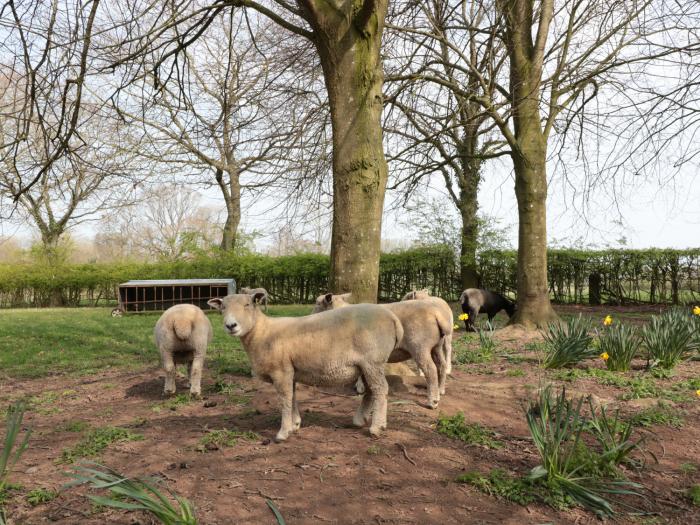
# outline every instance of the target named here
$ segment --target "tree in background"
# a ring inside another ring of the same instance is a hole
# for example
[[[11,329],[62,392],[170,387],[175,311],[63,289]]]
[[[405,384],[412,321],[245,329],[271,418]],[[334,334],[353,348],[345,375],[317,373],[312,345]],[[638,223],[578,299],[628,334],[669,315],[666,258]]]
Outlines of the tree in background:
[[[433,183],[434,175],[443,182],[452,203],[459,212],[461,232],[453,245],[460,247],[460,271],[462,288],[479,286],[476,259],[479,239],[478,192],[484,161],[509,154],[506,144],[488,113],[475,98],[479,97],[494,98],[499,74],[505,63],[505,48],[496,36],[495,14],[492,2],[457,2],[446,0],[432,0],[428,2],[395,2],[389,17],[388,39],[385,43],[387,78],[387,111],[385,125],[393,183],[390,188],[400,188],[404,204],[420,188]],[[477,71],[489,71],[489,82],[480,83]],[[445,216],[444,208],[435,220]]]

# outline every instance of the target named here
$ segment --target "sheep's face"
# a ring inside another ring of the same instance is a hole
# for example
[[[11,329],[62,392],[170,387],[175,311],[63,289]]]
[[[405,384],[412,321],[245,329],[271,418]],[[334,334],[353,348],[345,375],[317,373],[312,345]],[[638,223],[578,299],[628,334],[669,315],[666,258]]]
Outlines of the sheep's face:
[[[312,313],[317,313],[340,308],[350,306],[349,300],[350,296],[350,293],[336,295],[329,293],[328,294],[322,295],[317,298]]]
[[[214,298],[209,300],[208,305],[222,312],[224,328],[229,335],[241,337],[245,335],[254,327],[258,313],[258,303],[265,294],[259,293],[254,294],[236,294],[227,296],[223,298]]]

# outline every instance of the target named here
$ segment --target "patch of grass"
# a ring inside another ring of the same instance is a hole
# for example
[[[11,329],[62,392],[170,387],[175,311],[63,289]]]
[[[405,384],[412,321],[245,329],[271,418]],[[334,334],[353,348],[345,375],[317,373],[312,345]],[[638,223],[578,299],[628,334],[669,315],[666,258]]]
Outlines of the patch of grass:
[[[212,388],[212,391],[226,396],[226,402],[236,405],[241,406],[248,404],[252,397],[241,393],[242,387],[235,383],[230,383],[224,380],[220,379],[215,382]]]
[[[692,474],[698,471],[698,467],[696,464],[689,462],[684,462],[679,466],[680,471],[684,474]]]
[[[56,428],[57,431],[61,431],[77,433],[82,432],[88,428],[89,426],[87,422],[80,420],[71,420],[58,425]]]
[[[4,505],[8,500],[11,496],[11,493],[21,491],[24,487],[22,485],[17,483],[5,482],[0,489],[0,506]],[[0,517],[2,514],[2,510],[0,507]]]
[[[73,447],[63,451],[61,455],[60,462],[65,463],[71,463],[80,458],[85,458],[98,456],[102,452],[111,444],[121,442],[125,442],[142,440],[144,436],[132,432],[124,428],[108,426],[94,429],[91,431]]]
[[[380,446],[376,445],[371,445],[371,446],[367,448],[367,454],[372,455],[377,455],[382,454],[383,450]]]
[[[256,433],[251,431],[224,430],[210,430],[205,436],[200,439],[196,449],[201,452],[205,452],[208,450],[215,450],[222,447],[232,447],[236,445],[241,438],[250,441],[261,440],[261,436]]]
[[[686,496],[689,502],[695,506],[700,507],[700,484],[693,484],[686,492]]]
[[[453,439],[459,440],[471,445],[481,445],[493,449],[500,448],[504,445],[499,441],[495,439],[496,435],[493,431],[482,426],[477,423],[466,423],[464,413],[458,413],[453,416],[440,416],[437,422],[436,429],[438,433],[445,435]]]
[[[477,344],[477,338],[470,334],[453,343],[453,360],[455,364],[461,365],[487,363],[491,362],[495,359],[494,350],[495,346]]]
[[[75,374],[87,374],[114,367],[125,368],[136,368],[159,365],[159,358],[152,339],[153,328],[159,316],[159,312],[128,315],[114,318],[110,316],[111,308],[85,308],[4,309],[0,319],[0,368],[4,375],[14,378],[32,378],[60,373]],[[214,326],[214,338],[208,349],[210,369],[226,373],[250,376],[250,368],[247,358],[241,347],[239,339],[228,336],[221,328],[221,315],[216,312],[207,313]],[[270,315],[298,316],[309,314],[312,307],[308,305],[270,306]]]
[[[684,423],[681,411],[670,406],[664,403],[660,403],[655,407],[650,407],[639,412],[633,415],[629,420],[632,425],[637,426],[650,427],[656,425],[670,426],[676,428],[681,428]]]
[[[506,376],[511,377],[521,377],[526,375],[525,371],[522,369],[517,368],[519,369],[510,369],[506,371]]]
[[[35,489],[27,493],[25,497],[26,501],[32,506],[37,506],[44,503],[50,502],[58,496],[58,493],[55,491],[43,488],[38,488],[40,489]]]
[[[494,496],[522,505],[526,505],[533,502],[536,499],[532,492],[531,486],[522,480],[510,476],[502,470],[498,469],[493,469],[486,476],[476,471],[468,472],[457,477],[455,482],[470,484],[482,492]]]

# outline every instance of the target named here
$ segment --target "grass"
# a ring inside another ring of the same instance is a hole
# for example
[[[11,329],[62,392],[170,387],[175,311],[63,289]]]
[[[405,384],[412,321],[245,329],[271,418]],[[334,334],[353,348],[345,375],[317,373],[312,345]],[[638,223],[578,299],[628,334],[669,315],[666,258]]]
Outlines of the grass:
[[[439,416],[436,426],[437,432],[453,439],[459,440],[470,445],[479,445],[493,449],[500,448],[504,445],[499,441],[495,439],[496,433],[476,423],[466,423],[464,413],[458,413],[453,416]]]
[[[477,471],[468,472],[457,477],[455,482],[470,484],[482,492],[497,497],[522,505],[526,505],[533,502],[536,498],[532,493],[531,487],[524,481],[510,476],[502,470],[498,469],[492,469],[487,476]]]
[[[152,406],[152,410],[155,412],[159,412],[163,409],[167,409],[172,411],[176,411],[180,407],[185,406],[189,404],[197,401],[197,399],[193,397],[188,393],[180,393],[162,402],[157,403]]]
[[[250,441],[255,441],[261,439],[260,435],[251,431],[243,431],[227,430],[223,430],[210,430],[205,436],[201,438],[196,448],[199,452],[205,452],[209,450],[216,450],[222,447],[232,447],[236,445],[241,438]]]
[[[43,488],[38,488],[40,489],[35,489],[27,493],[25,497],[26,501],[32,506],[37,506],[51,501],[57,497],[58,493],[55,491]]]
[[[380,446],[376,445],[372,445],[367,448],[367,454],[372,455],[377,455],[382,454],[383,450]]]
[[[517,368],[515,369],[508,369],[506,372],[506,376],[511,377],[522,377],[526,375],[525,371],[522,369]]]
[[[669,426],[675,428],[681,428],[684,423],[681,411],[669,406],[664,403],[660,403],[655,407],[650,407],[634,414],[629,420],[632,425],[636,426],[649,427],[657,425]]]
[[[80,458],[86,458],[98,456],[102,452],[111,444],[121,442],[138,441],[143,439],[142,435],[134,433],[124,428],[108,426],[94,429],[91,431],[73,447],[66,449],[62,452],[60,461],[63,463],[71,463]]]
[[[126,315],[120,318],[110,317],[111,308],[87,308],[4,309],[0,317],[0,368],[4,375],[15,378],[33,378],[60,373],[88,374],[114,367],[128,367],[159,366],[159,357],[153,342],[153,328],[161,312]],[[211,311],[208,315],[214,327],[214,338],[208,349],[208,366],[219,372],[240,375],[251,375],[247,358],[240,345],[240,341],[224,333],[220,314]],[[272,305],[269,312],[270,316],[296,316],[308,314],[312,307],[308,305]]]
[[[686,492],[686,497],[692,505],[700,507],[700,484],[693,484]]]
[[[496,348],[496,343],[491,339],[489,335],[483,335],[480,331],[479,335],[469,334],[453,342],[453,360],[455,364],[459,365],[489,363],[495,359],[494,351]]]
[[[57,426],[56,429],[58,431],[62,431],[74,433],[78,433],[82,432],[87,429],[90,425],[86,422],[81,420],[70,420],[72,421],[67,421]]]

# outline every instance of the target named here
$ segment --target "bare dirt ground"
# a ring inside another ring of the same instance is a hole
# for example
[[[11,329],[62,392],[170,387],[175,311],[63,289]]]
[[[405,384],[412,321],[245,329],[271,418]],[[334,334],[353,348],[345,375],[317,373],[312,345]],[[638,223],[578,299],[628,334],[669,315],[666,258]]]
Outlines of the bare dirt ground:
[[[233,385],[227,393],[216,393],[211,374],[204,374],[204,400],[170,404],[161,396],[163,377],[157,368],[134,371],[113,370],[88,377],[53,377],[15,382],[9,387],[11,396],[42,396],[51,391],[55,400],[28,413],[24,421],[35,430],[29,448],[12,474],[12,480],[29,488],[44,487],[60,491],[58,498],[37,507],[30,507],[22,497],[11,498],[6,509],[16,524],[143,524],[152,522],[145,514],[96,508],[85,496],[86,488],[63,488],[70,465],[58,463],[63,450],[76,444],[82,434],[65,430],[70,422],[83,421],[92,427],[122,426],[142,435],[142,440],[110,445],[98,460],[128,475],[161,477],[168,487],[194,503],[201,524],[276,524],[265,499],[274,501],[288,524],[334,523],[339,524],[586,524],[600,521],[593,514],[577,508],[559,512],[539,503],[524,507],[485,495],[472,487],[452,481],[464,471],[502,469],[520,476],[539,463],[523,417],[523,403],[545,380],[534,353],[523,350],[523,345],[537,338],[506,329],[497,335],[511,356],[517,348],[517,365],[502,355],[490,363],[456,367],[438,411],[424,408],[425,391],[422,377],[392,378],[387,432],[377,440],[350,424],[359,399],[350,392],[336,392],[299,386],[303,427],[282,445],[271,442],[280,422],[274,388],[254,379],[234,375],[217,378]],[[700,480],[697,473],[682,472],[681,464],[700,463],[700,398],[676,405],[686,413],[682,429],[656,425],[648,432],[648,445],[659,459],[640,472],[628,471],[629,478],[647,486],[646,499],[632,502],[647,514],[619,517],[618,523],[700,524],[700,512],[685,500],[681,491]],[[467,421],[479,423],[496,431],[504,446],[496,450],[463,444],[435,432],[438,413],[450,415],[464,411]],[[649,400],[619,401],[620,388],[600,385],[594,378],[584,378],[570,384],[571,393],[594,394],[597,399],[630,413],[637,410]],[[199,442],[209,431],[220,429],[252,431],[260,436],[253,440],[240,439],[234,446],[202,448]],[[700,362],[688,362],[679,367],[673,381],[700,376]],[[185,392],[183,380],[179,381],[178,392]],[[523,375],[508,374],[516,367]]]

